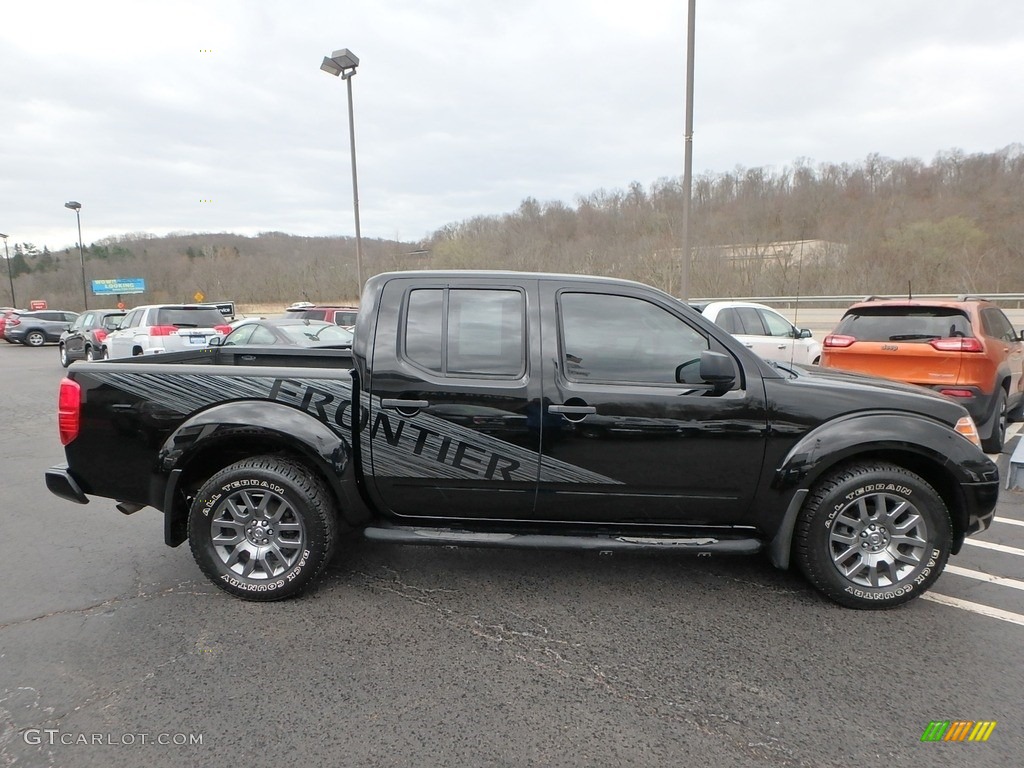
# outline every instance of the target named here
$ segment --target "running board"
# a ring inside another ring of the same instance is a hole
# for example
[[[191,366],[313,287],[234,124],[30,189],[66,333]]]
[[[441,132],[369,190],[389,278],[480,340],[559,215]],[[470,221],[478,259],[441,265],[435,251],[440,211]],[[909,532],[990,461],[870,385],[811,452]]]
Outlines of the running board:
[[[659,537],[598,535],[590,536],[474,532],[449,529],[402,527],[371,527],[364,528],[364,537],[373,541],[407,544],[533,549],[560,549],[604,551],[682,551],[702,553],[751,554],[759,552],[764,545],[760,540],[749,538],[724,539],[712,537]]]

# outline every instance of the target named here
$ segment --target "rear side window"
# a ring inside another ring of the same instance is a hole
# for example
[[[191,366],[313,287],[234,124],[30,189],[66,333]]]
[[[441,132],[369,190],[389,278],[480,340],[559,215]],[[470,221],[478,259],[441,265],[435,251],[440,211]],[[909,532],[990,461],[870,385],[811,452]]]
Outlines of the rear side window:
[[[224,316],[215,308],[180,308],[160,308],[156,313],[154,325],[186,327],[213,327],[224,324]]]
[[[860,341],[882,342],[891,341],[926,343],[936,338],[963,337],[973,337],[970,321],[963,311],[950,307],[889,307],[865,307],[848,311],[835,330],[836,335],[850,336]]]
[[[352,326],[356,324],[357,312],[353,311],[339,311],[335,313],[334,321],[337,325],[348,326]]]
[[[1004,313],[1000,309],[993,307],[982,309],[981,315],[984,328],[987,336],[1009,342],[1018,341],[1019,338],[1011,323]]]
[[[419,367],[444,375],[520,377],[525,373],[525,296],[518,290],[454,289],[419,289],[411,291],[408,299],[403,344],[405,358]]]

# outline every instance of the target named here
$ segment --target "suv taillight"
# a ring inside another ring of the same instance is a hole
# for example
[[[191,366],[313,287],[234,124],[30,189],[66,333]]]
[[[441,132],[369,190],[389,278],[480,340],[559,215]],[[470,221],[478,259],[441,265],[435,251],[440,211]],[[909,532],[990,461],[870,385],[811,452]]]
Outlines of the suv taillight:
[[[14,318],[10,318],[6,320],[6,325],[11,326],[15,326],[20,324],[21,323],[20,319]]]
[[[232,328],[228,325],[218,325],[213,328],[218,334],[226,335],[231,332]]]
[[[67,445],[78,436],[80,421],[80,406],[81,386],[69,378],[64,378],[60,384],[58,402],[58,421],[59,435],[62,445]]]
[[[150,336],[169,336],[174,334],[178,329],[174,326],[151,326],[149,333]]]
[[[93,332],[97,341],[102,342],[104,341],[108,334],[107,330],[101,329],[97,329]]]
[[[950,338],[935,339],[929,342],[932,347],[939,351],[970,352],[979,353],[984,352],[984,348],[979,339],[971,337],[952,337]]]
[[[826,347],[837,348],[843,348],[851,346],[857,339],[851,336],[833,334],[825,337],[822,344]]]

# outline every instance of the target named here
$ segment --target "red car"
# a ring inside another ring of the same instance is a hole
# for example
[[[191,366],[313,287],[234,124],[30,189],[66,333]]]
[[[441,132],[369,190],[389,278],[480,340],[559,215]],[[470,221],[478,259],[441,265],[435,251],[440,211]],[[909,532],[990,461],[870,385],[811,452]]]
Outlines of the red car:
[[[15,308],[4,307],[0,309],[0,338],[4,338],[4,334],[7,318],[13,314],[17,313],[25,310],[19,310]],[[8,343],[17,343],[8,339]]]

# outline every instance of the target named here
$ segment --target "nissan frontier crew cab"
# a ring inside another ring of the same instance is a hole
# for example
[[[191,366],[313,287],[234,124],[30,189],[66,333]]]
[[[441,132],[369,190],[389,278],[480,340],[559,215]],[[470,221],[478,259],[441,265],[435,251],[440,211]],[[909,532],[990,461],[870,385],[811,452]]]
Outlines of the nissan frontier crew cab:
[[[887,608],[909,601],[929,588],[967,536],[988,528],[998,494],[998,469],[980,449],[975,424],[961,405],[919,387],[828,370],[768,363],[674,297],[639,283],[597,277],[474,271],[379,274],[366,282],[350,351],[222,347],[72,365],[59,390],[59,427],[67,462],[46,471],[47,487],[60,497],[86,504],[89,495],[111,498],[126,515],[151,505],[163,513],[166,545],[188,542],[198,566],[221,590],[249,600],[274,600],[299,594],[331,561],[339,534],[357,528],[369,539],[409,544],[766,554],[777,568],[796,566],[823,595],[853,608]]]

